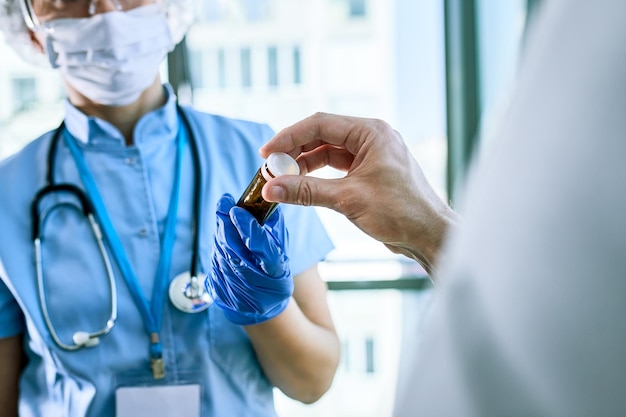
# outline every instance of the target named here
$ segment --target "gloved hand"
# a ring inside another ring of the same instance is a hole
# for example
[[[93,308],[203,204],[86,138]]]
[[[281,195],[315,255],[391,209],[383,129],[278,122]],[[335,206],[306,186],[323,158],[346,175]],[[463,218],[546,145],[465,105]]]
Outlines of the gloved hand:
[[[217,203],[217,220],[212,257],[212,272],[207,277],[205,286],[217,305],[223,309],[228,320],[236,324],[245,325],[255,324],[271,319],[279,314],[287,307],[294,285],[289,266],[289,259],[285,253],[288,237],[280,207],[276,209],[263,226],[246,210],[235,205],[235,200],[228,194],[224,194]]]

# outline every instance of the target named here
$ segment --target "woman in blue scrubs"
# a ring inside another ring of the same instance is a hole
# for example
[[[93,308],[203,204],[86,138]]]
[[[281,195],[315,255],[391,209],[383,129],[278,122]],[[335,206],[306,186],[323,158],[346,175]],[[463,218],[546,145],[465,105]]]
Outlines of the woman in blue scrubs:
[[[170,86],[161,82],[157,69],[168,52],[181,40],[193,15],[187,3],[172,0],[163,4],[145,0],[7,0],[0,12],[0,28],[24,57],[26,47],[36,51],[61,73],[67,92],[64,125],[39,137],[0,166],[0,415],[45,416],[274,416],[273,387],[306,404],[318,400],[330,386],[338,364],[339,345],[326,300],[326,287],[315,266],[333,247],[313,209],[281,206],[262,228],[237,210],[225,194],[240,195],[262,162],[256,150],[274,135],[269,126],[207,114],[179,105]],[[194,313],[182,311],[167,297],[172,280],[193,270],[209,279],[207,308]],[[74,186],[84,193],[104,236],[102,251],[83,212],[75,208],[81,199],[68,190]],[[264,253],[248,252],[246,235],[236,257],[222,239],[240,235],[243,229],[255,231],[252,246]],[[43,188],[52,186],[54,193],[39,193]]]

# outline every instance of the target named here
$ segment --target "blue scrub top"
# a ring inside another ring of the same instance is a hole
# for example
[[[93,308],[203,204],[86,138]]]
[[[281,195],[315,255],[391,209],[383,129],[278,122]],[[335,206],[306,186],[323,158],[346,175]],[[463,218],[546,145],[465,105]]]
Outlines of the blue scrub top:
[[[0,271],[0,338],[25,333],[25,347],[29,361],[21,379],[20,415],[113,416],[115,412],[115,388],[130,381],[155,383],[151,376],[148,339],[141,316],[114,262],[118,299],[118,320],[111,333],[102,337],[98,346],[71,352],[60,349],[53,341],[43,319],[37,292],[30,207],[34,195],[44,185],[52,131],[48,132],[0,164],[0,259],[5,269]],[[135,127],[133,146],[127,147],[121,133],[108,122],[84,115],[67,102],[65,123],[70,133],[77,139],[145,296],[150,301],[160,249],[160,242],[172,187],[176,150],[175,138],[179,125],[174,94],[169,86],[165,86],[169,99],[164,106],[144,116]],[[200,314],[188,314],[178,311],[165,296],[161,337],[167,373],[164,383],[200,382],[202,386],[201,407],[203,416],[275,416],[271,384],[263,374],[245,330],[227,321],[216,304]],[[44,223],[43,257],[47,303],[51,318],[62,340],[70,344],[74,331],[98,331],[108,319],[111,299],[105,268],[88,225],[78,211],[64,208],[50,211]],[[199,271],[209,271],[217,198],[227,192],[238,198],[262,162],[256,150],[274,134],[267,125],[206,114],[184,107],[200,151],[202,170]],[[313,208],[282,205],[290,238],[288,251],[294,275],[316,264],[332,249],[332,244]],[[191,152],[188,146],[184,155],[178,220],[170,274],[171,278],[190,269],[192,245],[193,191],[194,176]],[[55,175],[57,183],[68,182],[82,187],[75,164],[62,141],[57,150]],[[73,203],[67,197],[55,196],[43,202],[43,210],[65,202]]]

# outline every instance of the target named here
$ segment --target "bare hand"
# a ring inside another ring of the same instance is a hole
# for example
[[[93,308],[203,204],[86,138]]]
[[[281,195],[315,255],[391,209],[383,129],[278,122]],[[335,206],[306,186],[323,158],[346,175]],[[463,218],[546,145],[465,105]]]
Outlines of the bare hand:
[[[301,168],[301,176],[282,176],[269,181],[263,189],[263,195],[266,200],[309,206],[320,206],[332,209],[344,215],[365,233],[382,242],[393,252],[403,254],[420,262],[428,272],[432,272],[448,228],[458,217],[430,186],[417,162],[412,156],[400,134],[383,121],[321,113],[317,113],[281,131],[259,150],[264,158],[274,152],[285,152],[296,158]],[[325,166],[330,166],[347,173],[344,177],[337,179],[324,179],[305,175]]]

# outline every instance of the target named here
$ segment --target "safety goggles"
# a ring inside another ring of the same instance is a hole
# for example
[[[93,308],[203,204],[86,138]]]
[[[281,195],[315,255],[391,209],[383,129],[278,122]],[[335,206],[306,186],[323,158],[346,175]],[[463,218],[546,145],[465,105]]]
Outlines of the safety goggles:
[[[54,10],[58,13],[60,18],[65,18],[91,16],[97,13],[98,3],[107,2],[113,5],[115,9],[120,11],[127,10],[143,5],[154,3],[162,3],[162,1],[156,0],[149,1],[143,0],[56,0],[54,6]],[[26,25],[30,30],[35,31],[46,30],[45,22],[41,22],[38,18],[33,7],[32,0],[19,0],[21,11]]]

